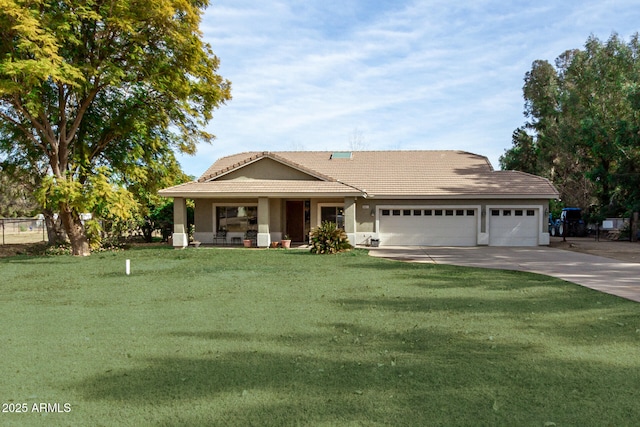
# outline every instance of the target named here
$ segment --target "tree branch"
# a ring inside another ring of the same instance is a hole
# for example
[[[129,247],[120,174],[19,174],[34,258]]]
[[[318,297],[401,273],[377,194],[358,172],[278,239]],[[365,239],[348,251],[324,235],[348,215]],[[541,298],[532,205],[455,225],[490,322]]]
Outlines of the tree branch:
[[[62,137],[66,135],[67,118],[66,111],[66,105],[67,103],[66,94],[62,83],[58,83],[58,92],[59,104],[58,106],[60,118],[59,131],[59,136],[58,134],[59,142]]]
[[[82,102],[75,118],[71,127],[67,133],[64,137],[64,142],[67,144],[71,143],[78,129],[87,110],[95,98],[97,94],[104,86],[99,85],[97,81],[92,89],[87,96]]]
[[[51,157],[51,152],[44,143],[33,135],[33,133],[29,132],[27,128],[23,124],[6,114],[0,111],[0,117],[6,120],[11,123],[15,126],[29,139],[41,148],[48,157]],[[29,120],[33,122],[31,118]]]

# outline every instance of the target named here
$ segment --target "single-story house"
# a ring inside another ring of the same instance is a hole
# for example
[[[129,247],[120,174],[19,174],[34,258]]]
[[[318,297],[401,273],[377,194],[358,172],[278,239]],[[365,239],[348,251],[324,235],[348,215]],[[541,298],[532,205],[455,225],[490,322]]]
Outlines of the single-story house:
[[[337,151],[247,152],[220,158],[197,180],[161,190],[160,195],[174,198],[174,247],[188,246],[185,200],[192,199],[195,203],[195,239],[203,243],[214,243],[217,232],[222,232],[224,243],[238,243],[251,230],[257,234],[257,246],[265,247],[288,236],[293,242],[306,242],[312,228],[324,221],[333,221],[343,228],[353,245],[367,245],[373,240],[380,245],[467,246],[485,245],[502,246],[532,246],[549,244],[548,219],[549,201],[558,197],[558,192],[547,179],[517,171],[494,171],[487,157],[462,151]]]

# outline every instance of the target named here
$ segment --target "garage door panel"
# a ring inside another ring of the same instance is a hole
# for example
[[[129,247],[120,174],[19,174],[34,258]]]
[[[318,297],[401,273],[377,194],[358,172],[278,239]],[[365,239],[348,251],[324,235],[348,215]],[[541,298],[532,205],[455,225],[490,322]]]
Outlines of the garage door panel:
[[[489,231],[490,235],[489,244],[492,246],[536,246],[538,242],[539,217],[537,209],[506,209],[492,210],[490,218]]]
[[[434,215],[435,211],[430,209],[431,215],[420,214],[414,216],[414,211],[409,215],[396,215],[382,216],[380,222],[380,244],[388,246],[400,245],[415,246],[475,246],[477,242],[477,217],[472,209],[473,215],[469,214],[467,209],[462,212],[452,211],[452,215],[446,215],[446,210],[439,209],[443,215]]]

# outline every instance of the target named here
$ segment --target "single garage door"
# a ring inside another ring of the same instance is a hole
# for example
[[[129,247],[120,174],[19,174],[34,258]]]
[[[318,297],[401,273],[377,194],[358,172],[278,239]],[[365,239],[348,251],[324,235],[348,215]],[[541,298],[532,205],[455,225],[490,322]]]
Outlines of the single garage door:
[[[435,209],[413,208],[404,208],[381,209],[380,213],[379,228],[380,246],[404,245],[411,246],[475,246],[477,242],[477,210],[473,209],[439,208]]]
[[[517,208],[494,208],[490,210],[489,237],[489,244],[493,246],[538,246],[539,219],[539,209]]]

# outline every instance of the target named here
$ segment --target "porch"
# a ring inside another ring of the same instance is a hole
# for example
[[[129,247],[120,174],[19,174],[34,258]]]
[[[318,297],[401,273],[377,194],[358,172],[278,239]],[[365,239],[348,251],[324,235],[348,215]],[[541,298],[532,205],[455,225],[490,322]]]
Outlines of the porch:
[[[293,245],[301,246],[308,244],[310,231],[324,221],[334,221],[350,235],[355,236],[356,226],[356,197],[337,198],[333,197],[298,197],[294,198],[272,197],[260,197],[256,198],[204,198],[194,199],[195,207],[193,240],[205,245],[228,246],[242,246],[250,233],[255,241],[252,246],[265,248],[270,247],[272,242],[279,242],[283,240],[291,240]],[[186,210],[186,198],[174,197],[174,220],[173,247],[183,248],[189,245],[189,237]]]

